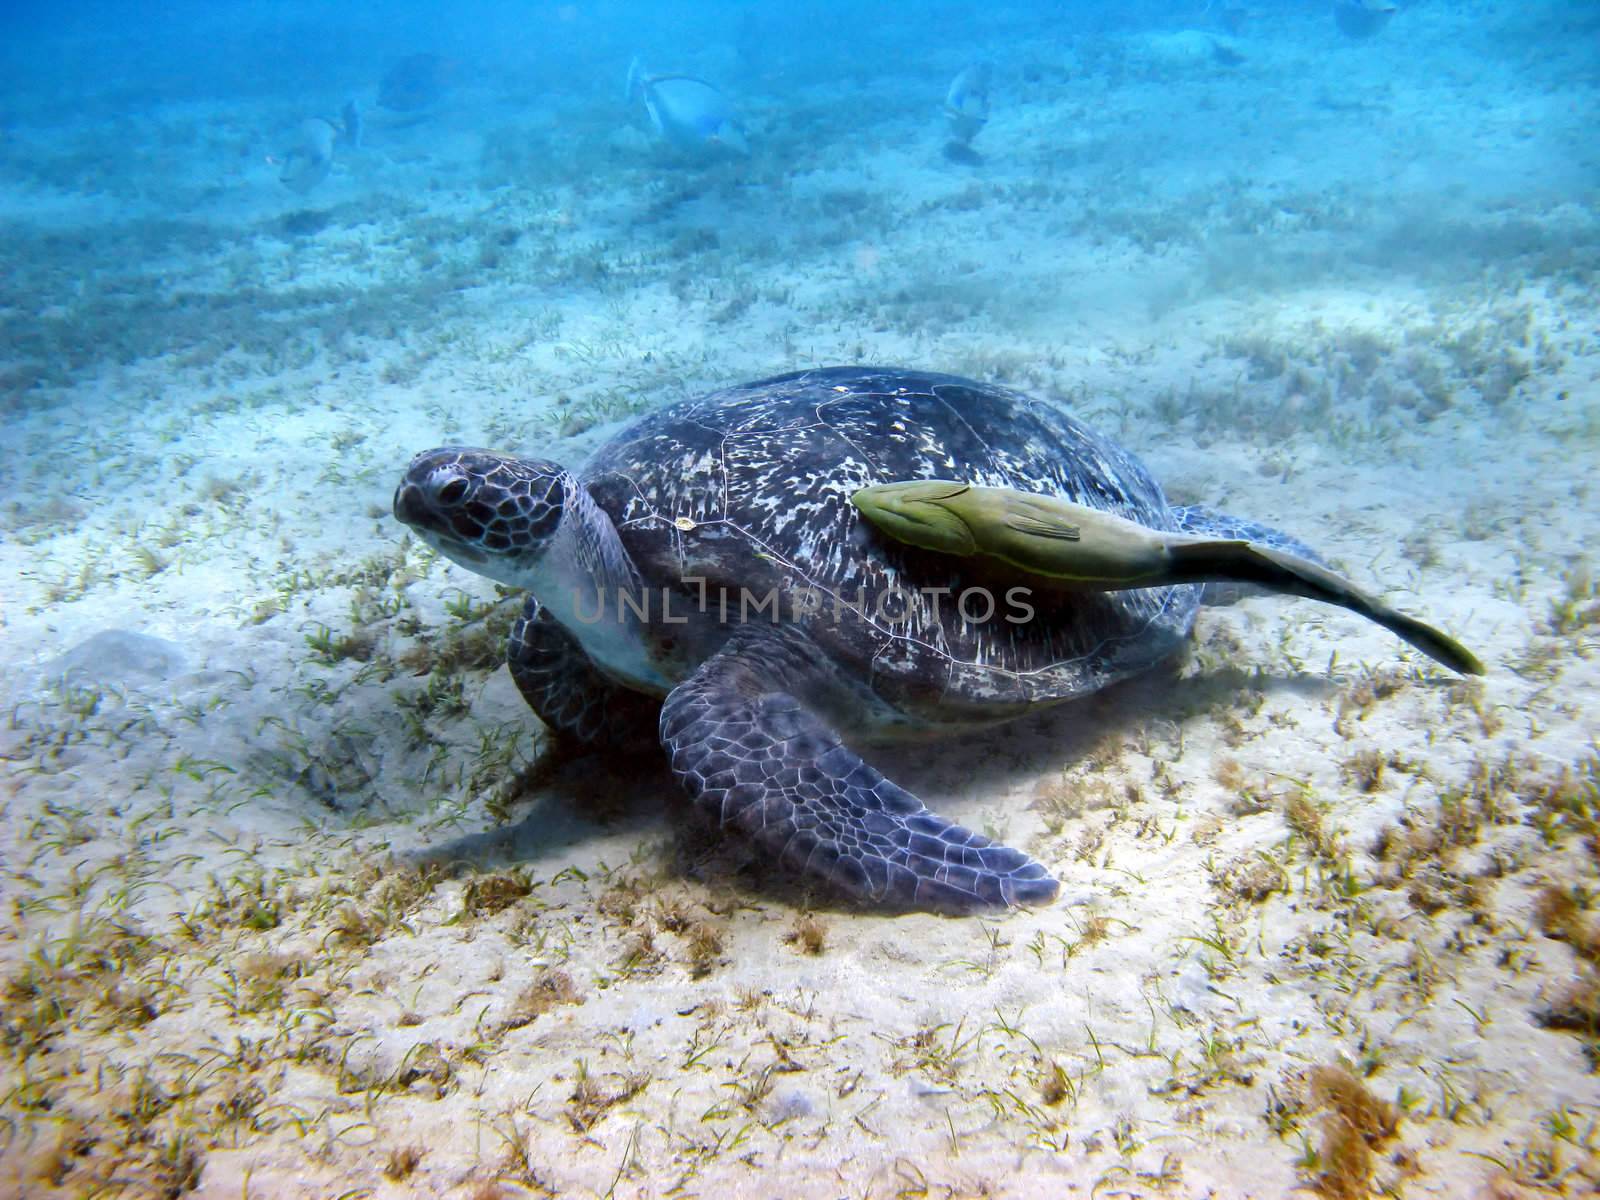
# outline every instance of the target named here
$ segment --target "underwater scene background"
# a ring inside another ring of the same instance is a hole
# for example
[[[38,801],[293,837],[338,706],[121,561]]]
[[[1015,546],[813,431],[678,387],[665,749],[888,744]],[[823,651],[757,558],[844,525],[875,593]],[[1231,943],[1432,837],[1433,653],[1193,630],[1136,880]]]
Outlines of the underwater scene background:
[[[1600,8],[1586,0],[1288,0],[1050,4],[117,4],[80,1],[0,12],[0,896],[0,1196],[1516,1196],[1590,1194],[1600,1183],[1600,750],[1596,744],[1600,410]],[[1055,903],[977,918],[872,912],[812,892],[693,818],[662,758],[561,757],[507,675],[504,643],[523,596],[444,560],[393,518],[390,499],[413,453],[453,442],[578,464],[632,418],[687,396],[800,368],[852,362],[944,371],[1040,395],[1141,455],[1176,503],[1211,503],[1303,536],[1364,586],[1452,631],[1486,663],[1482,679],[1456,677],[1347,611],[1273,596],[1202,609],[1188,650],[1135,680],[975,736],[870,749],[870,761],[937,811],[1031,854],[1063,883]]]

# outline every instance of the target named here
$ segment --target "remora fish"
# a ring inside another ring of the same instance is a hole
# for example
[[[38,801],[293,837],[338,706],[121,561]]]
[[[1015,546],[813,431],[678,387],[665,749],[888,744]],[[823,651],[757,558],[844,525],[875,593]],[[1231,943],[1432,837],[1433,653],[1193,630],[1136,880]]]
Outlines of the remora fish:
[[[869,486],[852,495],[852,504],[884,534],[917,547],[959,557],[993,560],[1009,578],[1071,590],[1114,591],[1188,583],[1234,581],[1340,606],[1374,621],[1432,658],[1458,672],[1480,676],[1485,670],[1478,658],[1447,634],[1403,613],[1324,566],[1262,542],[1180,533],[1150,528],[1117,515],[1057,497],[947,480],[920,480]]]

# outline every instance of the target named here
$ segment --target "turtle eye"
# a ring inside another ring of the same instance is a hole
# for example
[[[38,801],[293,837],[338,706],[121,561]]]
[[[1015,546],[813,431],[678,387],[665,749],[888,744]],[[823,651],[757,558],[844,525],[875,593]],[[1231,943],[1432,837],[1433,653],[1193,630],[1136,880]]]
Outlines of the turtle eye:
[[[437,498],[440,503],[447,505],[456,505],[464,499],[469,489],[466,481],[459,477],[455,477],[441,487],[437,493]]]

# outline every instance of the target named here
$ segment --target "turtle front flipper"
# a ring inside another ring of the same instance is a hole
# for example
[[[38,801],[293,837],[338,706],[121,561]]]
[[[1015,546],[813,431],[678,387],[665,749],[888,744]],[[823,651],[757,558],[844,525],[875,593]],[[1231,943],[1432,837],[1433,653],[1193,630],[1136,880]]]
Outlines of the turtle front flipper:
[[[630,750],[646,748],[650,743],[649,732],[656,722],[660,701],[611,682],[595,668],[576,640],[550,616],[531,594],[522,613],[512,625],[508,641],[508,666],[516,686],[541,720],[563,738],[588,746]]]
[[[1032,859],[940,817],[851,752],[805,701],[835,685],[821,649],[793,627],[745,627],[665,699],[659,729],[674,773],[700,808],[723,828],[741,833],[788,868],[857,899],[881,906],[962,913],[1051,901],[1059,885]]]

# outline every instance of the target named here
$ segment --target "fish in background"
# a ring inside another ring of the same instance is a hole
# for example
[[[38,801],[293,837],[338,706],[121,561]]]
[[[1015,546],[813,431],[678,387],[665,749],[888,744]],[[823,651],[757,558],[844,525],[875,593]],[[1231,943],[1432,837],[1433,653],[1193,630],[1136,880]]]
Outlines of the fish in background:
[[[736,58],[746,72],[758,72],[770,64],[774,40],[771,36],[770,21],[765,15],[750,7],[742,12],[734,37],[734,49]]]
[[[457,65],[455,61],[436,53],[419,53],[405,57],[394,64],[380,79],[377,102],[379,106],[392,112],[411,114],[421,113],[435,106],[444,95],[453,79]]]
[[[364,138],[364,124],[363,115],[355,97],[349,97],[341,109],[340,119],[342,128],[340,132],[343,142],[353,149],[361,149]]]
[[[362,146],[364,125],[359,105],[354,98],[349,98],[342,107],[339,120],[317,117],[303,120],[297,130],[297,141],[280,157],[269,156],[267,162],[280,167],[279,181],[298,194],[305,194],[327,179],[332,170],[336,147],[343,145],[356,150]]]
[[[339,129],[332,121],[319,117],[303,120],[298,130],[298,139],[280,160],[269,158],[268,162],[280,165],[279,181],[298,194],[305,194],[324,181],[331,171]]]
[[[1214,36],[1211,40],[1211,57],[1213,62],[1222,66],[1231,67],[1242,65],[1246,60],[1245,55],[1229,42]]]
[[[731,103],[723,93],[706,81],[687,75],[656,75],[646,72],[637,57],[630,62],[625,98],[628,103],[642,100],[658,138],[663,142],[685,151],[701,154],[731,153],[743,157],[751,153],[747,137]]]
[[[982,159],[971,146],[972,141],[988,122],[990,111],[990,87],[993,67],[985,61],[967,66],[952,81],[942,107],[948,126],[949,138],[944,149],[945,156],[953,161],[976,163]]]
[[[1346,36],[1359,39],[1371,37],[1380,31],[1398,10],[1398,5],[1391,0],[1334,0],[1333,12],[1337,28]]]

